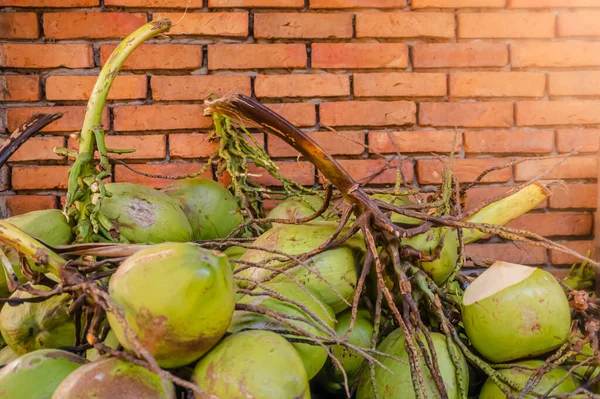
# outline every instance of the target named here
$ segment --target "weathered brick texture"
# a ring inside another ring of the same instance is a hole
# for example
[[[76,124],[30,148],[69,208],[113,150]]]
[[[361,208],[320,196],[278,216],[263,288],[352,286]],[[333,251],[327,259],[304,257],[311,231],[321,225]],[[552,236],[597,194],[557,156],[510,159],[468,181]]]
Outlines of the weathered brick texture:
[[[136,149],[118,157],[145,173],[179,175],[197,172],[219,145],[209,141],[212,121],[203,115],[203,99],[237,92],[256,97],[301,128],[337,158],[355,178],[381,187],[395,184],[398,166],[408,183],[424,186],[439,184],[451,150],[455,152],[454,168],[462,183],[475,181],[483,170],[495,170],[467,192],[467,210],[553,168],[557,160],[534,158],[579,151],[544,177],[564,181],[551,186],[551,198],[511,225],[556,238],[581,253],[592,246],[592,216],[597,204],[597,152],[600,146],[600,0],[335,0],[103,0],[0,0],[0,44],[0,141],[35,112],[60,111],[65,115],[17,151],[0,174],[0,213],[8,215],[57,206],[64,196],[69,162],[53,153],[53,147],[78,148],[70,134],[79,131],[99,68],[106,62],[120,39],[147,21],[164,17],[179,22],[170,32],[140,46],[130,57],[111,89],[102,122],[109,147]],[[516,246],[494,239],[468,247],[468,252],[482,258],[494,258],[535,265],[566,265],[574,258],[538,247]],[[323,177],[283,140],[252,133],[287,176],[311,186]],[[164,187],[170,180],[140,176],[117,163],[112,179]],[[263,184],[278,184],[272,178],[251,167]],[[210,169],[204,176],[217,179]]]

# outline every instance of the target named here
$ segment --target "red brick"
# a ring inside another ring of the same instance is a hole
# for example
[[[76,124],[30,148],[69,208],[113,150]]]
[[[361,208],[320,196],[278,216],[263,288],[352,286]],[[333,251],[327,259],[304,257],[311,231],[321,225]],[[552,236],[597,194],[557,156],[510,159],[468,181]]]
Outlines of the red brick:
[[[545,9],[556,8],[589,7],[600,7],[600,0],[509,0],[509,8],[543,8]]]
[[[523,215],[516,219],[510,222],[507,226],[513,228],[526,230],[544,236],[557,236],[580,235],[587,235],[591,233],[592,225],[592,217],[591,213],[583,212],[565,212],[563,213],[530,213]]]
[[[26,12],[18,13],[10,13],[6,12],[4,13],[0,13],[0,38],[11,39],[34,39],[39,37],[39,31],[37,17],[35,13]]]
[[[25,142],[9,159],[9,162],[38,161],[36,160],[61,160],[63,158],[53,153],[53,147],[63,147],[65,144],[63,137],[34,137]]]
[[[0,101],[37,101],[41,99],[40,80],[39,76],[21,75],[4,75],[0,77]]]
[[[73,76],[53,75],[46,78],[46,98],[51,101],[58,100],[88,100],[95,84],[97,79],[97,76]],[[146,98],[147,92],[147,84],[145,75],[121,75],[116,77],[107,97],[109,100],[132,99],[141,99]]]
[[[455,159],[454,164],[453,171],[461,183],[472,182],[486,169],[506,164],[509,160],[505,158],[480,158],[476,159]],[[444,165],[439,159],[423,159],[417,161],[417,170],[419,182],[423,184],[438,184],[442,182],[442,177]],[[507,182],[511,177],[511,168],[508,167],[489,173],[480,181],[489,183],[496,182]],[[449,160],[447,158],[444,163],[448,164]]]
[[[485,102],[481,103],[467,102],[462,103],[454,102],[450,103],[440,102],[422,102],[419,106],[419,124],[425,126],[446,126],[453,127],[457,126],[472,127],[508,127],[512,126],[513,120],[513,105],[509,102]]]
[[[23,7],[33,7],[37,8],[46,7],[60,8],[83,7],[91,7],[100,5],[100,0],[0,0],[0,6]]]
[[[330,155],[358,155],[363,153],[365,149],[363,144],[365,135],[362,131],[344,131],[338,132],[324,131],[322,132],[309,132],[308,135],[327,151]],[[269,136],[268,149],[269,154],[273,157],[296,157],[300,154],[280,138],[274,136]]]
[[[464,133],[465,149],[465,153],[504,153],[508,154],[515,153],[551,153],[554,147],[554,131],[473,131]]]
[[[80,131],[84,118],[86,110],[86,106],[54,106],[50,107],[36,107],[14,108],[7,108],[8,130],[13,131],[16,129],[32,116],[37,113],[63,113],[62,117],[41,130],[43,132],[73,132]],[[108,110],[106,108],[103,113],[102,123],[105,128],[109,126]]]
[[[570,241],[562,240],[556,242],[582,255],[586,256],[589,252],[593,251],[594,244],[592,240],[578,241]],[[568,254],[564,252],[556,250],[551,250],[550,255],[551,263],[557,265],[571,265],[575,263],[580,264],[582,263],[582,260],[574,256]]]
[[[171,134],[169,137],[169,142],[170,154],[172,158],[207,158],[213,155],[219,147],[219,141],[209,141],[209,134]],[[264,147],[264,138],[262,134],[253,134],[253,136],[260,145]]]
[[[209,13],[186,13],[184,18],[182,13],[153,13],[153,20],[165,17],[173,21],[181,21],[178,25],[173,26],[168,33],[170,35],[192,35],[213,36],[236,37],[244,37],[248,36],[248,21],[249,17],[247,12],[211,12]]]
[[[600,106],[600,100],[575,100],[571,101],[520,101],[516,103],[516,124],[520,126],[537,126],[560,125],[575,125],[596,124],[600,123],[600,114],[598,110]]]
[[[440,13],[430,12],[426,13],[416,12],[382,12],[378,13],[367,12],[357,14],[356,19],[356,37],[383,38],[453,38],[455,35],[455,19],[453,13]]]
[[[218,8],[220,7],[229,8],[237,7],[248,8],[304,8],[304,0],[208,0],[208,7]]]
[[[514,242],[509,243],[485,244],[474,244],[468,245],[465,249],[466,253],[481,259],[489,259],[528,265],[538,265],[543,264],[547,261],[546,248],[530,246],[525,244]]]
[[[208,66],[209,70],[229,69],[257,69],[280,68],[305,68],[307,63],[306,45],[302,44],[220,44],[220,45],[208,45]]]
[[[102,38],[121,38],[126,36],[147,22],[147,14],[133,13],[99,12],[58,12],[56,13],[45,13],[43,17],[43,23],[44,35],[49,38],[56,39],[89,38],[95,39]]]
[[[412,0],[412,9],[427,8],[504,8],[507,0]]]
[[[257,97],[262,98],[307,97],[325,97],[346,96],[350,95],[350,79],[348,75],[336,74],[293,74],[291,75],[258,75],[255,79],[255,92]]]
[[[548,94],[552,96],[596,96],[600,95],[600,71],[566,71],[564,72],[553,72],[549,74],[549,83]]]
[[[600,66],[600,43],[588,42],[537,42],[535,43],[511,43],[511,57],[510,62],[512,66],[517,68],[538,67],[575,67]]]
[[[12,195],[10,196],[5,196],[1,197],[2,207],[6,210],[7,216],[14,216],[38,210],[51,209],[56,208],[57,202],[55,196],[45,195]]]
[[[397,169],[400,164],[397,160],[393,160],[386,166],[386,160],[382,159],[362,159],[360,160],[338,160],[342,167],[356,180],[360,183],[381,184],[394,184],[396,181]],[[412,183],[414,176],[414,169],[412,161],[404,160],[402,163],[402,170],[404,177],[408,183]],[[383,168],[387,168],[383,172],[379,173]]]
[[[599,151],[600,135],[600,129],[559,129],[557,132],[556,144],[558,152],[563,153],[575,150],[585,153],[595,153]]]
[[[11,175],[12,187],[15,190],[29,190],[58,189],[67,189],[67,182],[69,166],[16,166],[12,168],[12,177]]]
[[[461,72],[450,74],[450,97],[543,97],[546,80],[545,74],[541,73],[527,72]]]
[[[584,208],[597,209],[597,202],[598,188],[596,184],[586,184],[578,183],[576,184],[556,184],[551,186],[552,195],[549,200],[550,206],[552,208],[564,209],[569,208]]]
[[[579,156],[570,158],[554,169],[548,174],[544,176],[544,179],[574,179],[597,178],[596,156]],[[561,159],[548,159],[546,160],[536,160],[526,161],[519,164],[515,165],[515,180],[520,181],[530,180],[540,175],[555,166]]]
[[[186,129],[208,128],[212,126],[212,119],[203,115],[204,106],[200,104],[179,104],[175,105],[156,105],[122,106],[113,108],[114,116],[114,127],[116,131],[154,131],[163,130]]]
[[[0,66],[16,68],[38,68],[38,69],[63,67],[70,68],[84,68],[93,67],[94,63],[91,45],[87,44],[44,44],[14,43],[5,43],[0,46]]]
[[[410,125],[416,123],[416,106],[414,102],[408,101],[342,101],[340,102],[330,102],[320,104],[320,120],[322,124],[330,126],[379,126],[402,125]]]
[[[292,162],[278,162],[277,164],[279,173],[289,179],[291,179],[302,185],[312,186],[314,183],[314,178],[315,168],[310,162],[300,162],[294,161]],[[254,165],[250,165],[248,169],[251,174],[260,176],[252,177],[252,181],[267,186],[281,186],[281,182],[268,174],[265,170]]]
[[[505,44],[497,43],[422,43],[413,45],[413,64],[415,68],[434,68],[457,67],[498,67],[505,66],[508,61],[508,51]]]
[[[201,67],[202,63],[202,45],[178,44],[142,44],[131,55],[124,64],[122,70],[159,69],[197,69]],[[103,66],[117,45],[102,45],[100,49],[101,62]]]
[[[426,153],[437,152],[448,153],[452,151],[452,144],[455,139],[455,132],[449,131],[405,131],[393,132],[369,131],[368,141],[369,141],[370,152],[379,153],[396,153],[396,151],[403,153]],[[455,150],[460,150],[463,135],[459,134],[456,138],[456,143]]]
[[[162,135],[154,135],[132,136],[127,135],[119,136],[106,135],[105,138],[105,143],[108,148],[119,149],[135,149],[134,153],[114,154],[109,155],[113,158],[122,159],[134,159],[138,160],[143,159],[151,160],[162,159],[166,158],[166,136]],[[78,150],[79,146],[75,140],[69,139],[69,148]]]
[[[356,97],[376,97],[380,96],[401,97],[413,97],[442,96],[446,96],[446,75],[439,73],[356,73],[354,76],[354,93]]]
[[[488,201],[505,195],[515,187],[512,186],[476,186],[467,190],[467,195],[465,207],[465,210],[469,211],[479,207]],[[547,200],[545,200],[536,207],[536,209],[544,209],[547,205]]]
[[[406,6],[406,0],[310,0],[310,8],[315,9],[326,9],[347,8],[351,9],[362,8],[379,8],[383,9],[388,8],[402,8]]]
[[[559,37],[579,37],[600,36],[600,27],[598,23],[600,19],[600,12],[596,11],[584,10],[586,11],[580,11],[560,13],[558,16],[557,25],[558,23],[557,33]]]
[[[349,13],[329,13],[325,14],[307,13],[254,13],[254,37],[270,39],[277,38],[300,38],[305,39],[320,38],[324,39],[341,38],[351,38],[353,35],[353,16]]]
[[[173,163],[169,164],[131,164],[130,166],[137,170],[147,174],[155,174],[167,176],[180,176],[192,174],[199,172],[205,164],[202,163]],[[122,165],[115,165],[115,181],[120,182],[129,182],[149,186],[158,189],[162,188],[174,182],[172,179],[147,177],[133,172]],[[210,168],[200,177],[212,178],[212,172]]]
[[[187,7],[191,9],[196,8],[203,8],[203,0],[187,0],[183,2],[179,0],[105,0],[104,3],[107,6],[119,6],[123,7],[146,8],[179,8],[184,9]]]
[[[152,96],[154,100],[166,101],[175,100],[204,100],[208,98],[213,94],[221,96],[234,92],[249,95],[251,94],[251,83],[250,76],[244,75],[204,75],[182,76],[155,76],[151,77]]]
[[[463,39],[467,38],[472,39],[480,38],[485,39],[513,39],[536,38],[553,38],[555,31],[555,16],[549,13],[529,12],[516,12],[512,13],[462,13],[458,14],[458,37]]]
[[[316,124],[316,112],[315,105],[311,103],[279,103],[275,104],[264,104],[296,126],[302,127],[313,126]]]
[[[319,68],[329,69],[350,68],[357,69],[368,68],[404,68],[408,67],[408,48],[406,44],[402,43],[312,43],[312,68]]]

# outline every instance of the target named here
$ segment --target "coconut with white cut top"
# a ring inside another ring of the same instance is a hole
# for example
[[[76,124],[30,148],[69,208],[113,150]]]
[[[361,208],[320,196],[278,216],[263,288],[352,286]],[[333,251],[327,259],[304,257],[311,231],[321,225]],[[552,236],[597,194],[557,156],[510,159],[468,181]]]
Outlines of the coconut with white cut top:
[[[568,300],[560,285],[550,273],[541,269],[498,261],[483,273],[466,289],[463,300],[462,315],[464,326],[468,337],[477,351],[491,362],[505,362],[539,355],[557,348],[566,341],[571,321]]]

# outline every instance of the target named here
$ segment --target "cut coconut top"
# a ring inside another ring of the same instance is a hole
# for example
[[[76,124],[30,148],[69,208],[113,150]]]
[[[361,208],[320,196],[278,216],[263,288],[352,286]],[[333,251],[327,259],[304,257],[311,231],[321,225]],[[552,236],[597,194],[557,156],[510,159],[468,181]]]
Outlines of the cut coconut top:
[[[485,271],[469,285],[464,294],[463,301],[464,307],[479,301],[483,300],[497,293],[526,279],[534,273],[537,268],[500,261],[496,261]]]

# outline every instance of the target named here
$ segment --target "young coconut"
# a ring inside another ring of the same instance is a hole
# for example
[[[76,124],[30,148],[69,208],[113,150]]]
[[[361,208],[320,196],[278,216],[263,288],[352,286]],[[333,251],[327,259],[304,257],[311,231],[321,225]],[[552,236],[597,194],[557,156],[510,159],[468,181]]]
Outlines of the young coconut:
[[[295,196],[286,199],[273,208],[267,215],[266,218],[277,219],[287,219],[291,220],[307,218],[313,215],[320,209],[323,204],[323,199],[318,196]],[[326,220],[322,215],[313,220],[320,221]]]
[[[323,337],[327,335],[321,330],[325,328],[298,306],[292,303],[274,298],[265,293],[264,296],[245,295],[238,302],[239,304],[250,305],[266,309],[290,316],[300,318],[317,325],[319,328],[299,320],[288,320],[291,324],[314,335]],[[290,283],[269,283],[264,285],[289,300],[302,304],[330,328],[334,326],[333,322],[335,315],[329,306],[322,304],[311,298],[309,294],[296,284]],[[238,310],[234,314],[229,330],[233,333],[248,329],[265,330],[276,330],[280,335],[282,330],[291,332],[290,337],[298,337],[292,328],[269,316],[255,312]],[[306,369],[308,379],[312,379],[324,365],[328,356],[326,350],[320,346],[304,343],[292,343],[300,356]],[[264,290],[255,289],[254,292],[264,292]],[[314,297],[319,298],[318,294],[313,292]]]
[[[71,296],[67,293],[51,297],[41,302],[25,302],[16,306],[4,306],[0,312],[0,331],[5,341],[17,354],[21,355],[35,350],[65,347],[74,345],[76,340],[75,333],[75,324],[73,318],[67,314],[67,309],[71,301]],[[30,298],[35,296],[23,291],[17,291],[9,298]],[[49,291],[49,287],[41,286],[32,286],[39,290]]]
[[[51,399],[131,399],[135,398],[152,399],[175,399],[175,390],[173,384],[166,380],[164,385],[159,376],[145,368],[117,358],[108,358],[95,361],[81,367],[69,375],[57,388]]]
[[[580,385],[572,375],[567,375],[568,371],[561,367],[557,367],[550,372],[543,375],[539,383],[532,391],[539,395],[569,393],[575,391]],[[497,369],[498,373],[516,383],[523,388],[528,380],[535,371],[545,363],[539,360],[530,360],[516,363],[511,368]],[[502,391],[489,377],[484,384],[479,395],[479,399],[506,399],[506,395]],[[502,388],[509,389],[516,399],[519,395],[519,391],[515,391],[505,384]],[[528,393],[524,398],[531,399],[537,397]],[[558,384],[551,392],[547,392],[557,384]]]
[[[180,204],[192,228],[194,240],[208,240],[225,237],[243,222],[243,217],[235,197],[223,186],[215,181],[203,178],[184,179],[160,190]]]
[[[47,399],[51,398],[56,389],[65,378],[82,365],[88,362],[84,359],[66,351],[54,349],[39,350],[29,353],[14,360],[0,370],[0,399]]]
[[[308,267],[300,264],[287,271],[306,286],[319,293],[324,302],[328,305],[337,313],[347,308],[355,293],[357,278],[355,250],[364,250],[364,241],[357,236],[349,240],[342,246],[323,252],[308,259],[304,262]],[[275,226],[256,239],[253,246],[269,249],[276,249],[291,256],[304,254],[317,248],[331,237],[337,226],[337,222],[312,222],[304,225],[281,225]],[[240,258],[245,262],[266,263],[270,266],[280,268],[290,263],[273,260],[283,257],[274,253],[256,249],[250,249]],[[250,278],[256,280],[262,280],[272,275],[273,271],[258,267],[248,268],[240,263],[235,269],[246,269],[235,274],[241,278]],[[290,278],[281,274],[271,280],[279,282],[293,282]],[[248,286],[244,281],[238,279],[238,284],[242,287]],[[314,270],[318,271],[322,278],[317,275]]]
[[[107,335],[103,343],[110,348],[117,349],[119,345],[119,342],[114,332],[115,331],[110,330]],[[109,356],[107,355],[100,355],[95,348],[91,348],[86,351],[86,359],[90,361],[94,361]]]
[[[364,362],[363,356],[356,352],[342,345],[335,345],[330,348],[331,353],[339,360],[347,376],[349,386],[352,386],[359,373]],[[355,323],[349,337],[349,342],[354,345],[364,348],[370,348],[373,331],[373,325],[369,311],[364,309],[359,309]],[[329,357],[325,365],[316,377],[316,381],[327,391],[336,394],[344,391],[344,377],[342,371]],[[350,325],[352,312],[350,308],[337,315],[337,323],[335,327],[336,334],[340,337],[345,337]]]
[[[358,387],[356,399],[371,399],[384,397],[388,399],[413,399],[417,397],[413,383],[408,354],[405,345],[405,337],[400,327],[386,337],[378,346],[378,351],[397,357],[401,361],[381,356],[375,356],[379,361],[394,373],[393,374],[375,364],[375,387],[373,387],[369,371],[362,373]],[[459,387],[462,385],[466,391],[469,381],[469,374],[466,361],[459,349],[454,343],[449,343],[444,335],[437,333],[430,333],[437,358],[440,373],[448,395],[448,399],[458,399],[462,397]],[[439,397],[439,393],[435,382],[424,360],[420,357],[420,366],[423,376],[423,382],[427,397]],[[459,359],[460,367],[458,371],[453,361],[449,349],[450,345]],[[429,349],[426,339],[421,335],[424,346]],[[375,395],[374,389],[376,389],[379,396]],[[431,359],[431,354],[428,349],[428,354]]]
[[[154,356],[161,367],[168,368],[186,365],[200,357],[219,341],[225,333],[233,315],[235,304],[235,295],[232,271],[226,256],[220,252],[206,250],[188,243],[166,243],[148,247],[137,252],[121,264],[109,282],[109,295],[124,311],[126,320],[139,338],[143,346]],[[131,344],[123,328],[112,313],[107,313],[107,319],[120,344],[126,349],[130,350]]]
[[[0,367],[7,365],[7,364],[16,359],[20,356],[14,352],[8,345],[1,350],[0,351]]]
[[[106,190],[113,195],[104,198],[100,209],[101,216],[99,219],[104,227],[123,241],[137,243],[187,242],[192,240],[192,228],[179,204],[163,192],[147,187],[130,183],[110,183],[105,185]]]
[[[497,261],[469,285],[464,294],[462,309],[462,318],[467,336],[476,350],[491,362],[498,363],[544,354],[561,346],[567,339],[571,321],[568,300],[560,285],[550,273],[537,268]]]
[[[291,344],[284,338],[270,331],[253,330],[236,333],[226,338],[222,341],[198,362],[193,372],[192,380],[205,391],[205,395],[196,394],[195,399],[203,399],[212,395],[219,398],[236,399],[258,398],[263,399],[310,399],[310,391],[306,371],[298,354]]]

